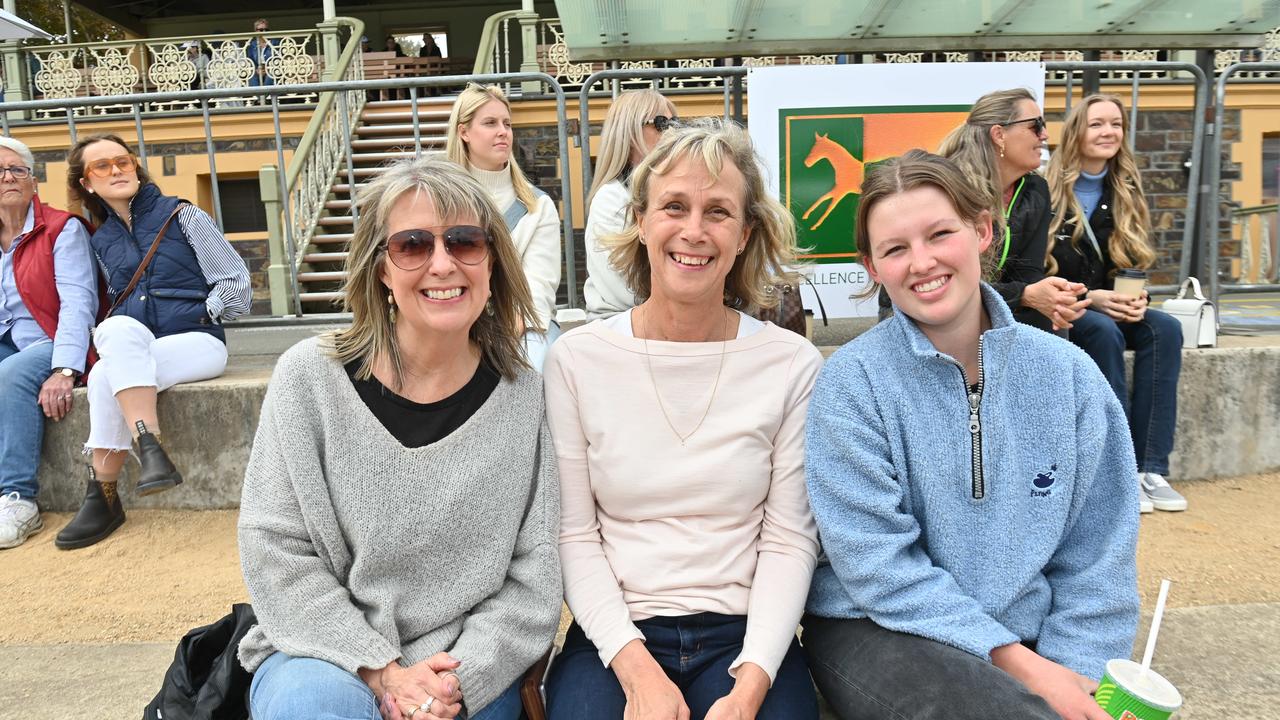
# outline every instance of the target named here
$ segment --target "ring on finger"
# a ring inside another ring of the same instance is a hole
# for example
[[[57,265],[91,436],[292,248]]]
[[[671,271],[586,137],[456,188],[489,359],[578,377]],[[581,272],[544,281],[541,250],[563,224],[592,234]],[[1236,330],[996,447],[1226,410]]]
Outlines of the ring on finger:
[[[412,718],[416,712],[421,708],[417,705],[408,706],[408,711],[404,716],[408,718]]]
[[[427,701],[420,706],[424,713],[430,712],[430,709],[436,700],[433,696],[429,695],[427,697]]]

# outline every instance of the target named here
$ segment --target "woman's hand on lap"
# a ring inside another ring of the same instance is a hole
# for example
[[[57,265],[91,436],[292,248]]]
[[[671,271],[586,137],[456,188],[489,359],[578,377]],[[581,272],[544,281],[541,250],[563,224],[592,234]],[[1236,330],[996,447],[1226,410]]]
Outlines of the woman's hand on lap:
[[[415,711],[411,720],[449,720],[457,716],[461,709],[462,692],[456,675],[452,671],[461,664],[446,653],[439,654],[406,668],[394,662],[379,670],[360,669],[360,676],[381,700],[380,711],[386,720],[399,720],[410,717],[406,709],[413,709],[431,701],[428,709]]]
[[[679,689],[669,678],[649,653],[641,640],[635,639],[626,644],[610,664],[621,684],[626,697],[624,720],[690,720],[690,711]]]
[[[1137,322],[1144,317],[1147,304],[1147,293],[1143,290],[1143,295],[1136,299],[1121,295],[1111,290],[1097,289],[1089,292],[1089,297],[1093,302],[1094,307],[1105,314],[1116,322]]]
[[[991,654],[993,664],[1008,673],[1037,695],[1044,699],[1051,708],[1066,720],[1112,720],[1110,715],[1099,706],[1091,694],[1098,687],[1096,682],[1086,678],[1065,667],[1043,657],[1021,645],[1016,643],[995,648]]]
[[[766,672],[756,664],[748,662],[738,666],[735,685],[730,693],[713,704],[706,715],[706,720],[754,720],[762,705],[770,686],[770,680]]]
[[[1026,286],[1023,291],[1022,300],[1023,305],[1034,309],[1052,321],[1055,329],[1070,328],[1073,321],[1079,318],[1090,303],[1087,297],[1083,301],[1080,297],[1086,290],[1084,285],[1066,280],[1060,277],[1050,276]]]

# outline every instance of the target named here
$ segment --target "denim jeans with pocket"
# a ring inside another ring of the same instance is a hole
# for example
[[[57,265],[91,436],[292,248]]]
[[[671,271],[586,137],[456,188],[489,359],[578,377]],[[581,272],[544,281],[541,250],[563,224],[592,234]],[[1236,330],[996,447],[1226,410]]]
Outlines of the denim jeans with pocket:
[[[1128,418],[1139,471],[1167,475],[1169,471],[1169,456],[1173,448],[1177,409],[1177,389],[1181,368],[1182,332],[1178,319],[1150,307],[1139,322],[1116,322],[1102,312],[1086,309],[1084,316],[1074,321],[1068,338],[1087,353],[1096,363],[1120,400]],[[1126,348],[1134,351],[1133,381],[1131,389],[1126,386],[1123,354]]]
[[[634,623],[645,637],[645,647],[681,692],[694,720],[701,720],[713,704],[732,690],[735,680],[728,673],[728,668],[741,651],[746,630],[746,617],[701,613],[684,616],[651,618]],[[627,699],[614,672],[602,664],[597,650],[576,622],[569,629],[562,652],[556,657],[547,682],[548,717],[552,720],[622,720]],[[818,720],[816,694],[798,642],[793,639],[757,717],[758,720]]]

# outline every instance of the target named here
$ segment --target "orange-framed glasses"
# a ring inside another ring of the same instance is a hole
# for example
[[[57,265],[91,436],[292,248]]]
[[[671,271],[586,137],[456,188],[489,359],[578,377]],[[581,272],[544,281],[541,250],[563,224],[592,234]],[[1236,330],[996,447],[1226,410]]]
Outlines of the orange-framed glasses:
[[[136,172],[137,166],[137,160],[133,155],[127,154],[105,159],[96,160],[85,165],[86,174],[94,177],[105,178],[111,176],[113,168],[117,169],[123,174],[128,174]]]

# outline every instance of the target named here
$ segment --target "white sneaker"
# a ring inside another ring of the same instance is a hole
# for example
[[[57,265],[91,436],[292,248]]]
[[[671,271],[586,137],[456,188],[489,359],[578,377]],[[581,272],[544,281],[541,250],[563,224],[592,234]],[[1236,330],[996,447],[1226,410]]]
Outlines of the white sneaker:
[[[1152,501],[1140,487],[1140,514],[1146,514],[1154,512],[1154,505]]]
[[[34,501],[21,499],[16,491],[0,496],[0,550],[20,546],[29,536],[42,529],[43,523],[37,506]]]
[[[1180,494],[1171,488],[1169,484],[1162,475],[1154,473],[1140,473],[1139,476],[1142,492],[1151,502],[1155,509],[1166,511],[1185,511],[1188,506],[1186,499]]]

